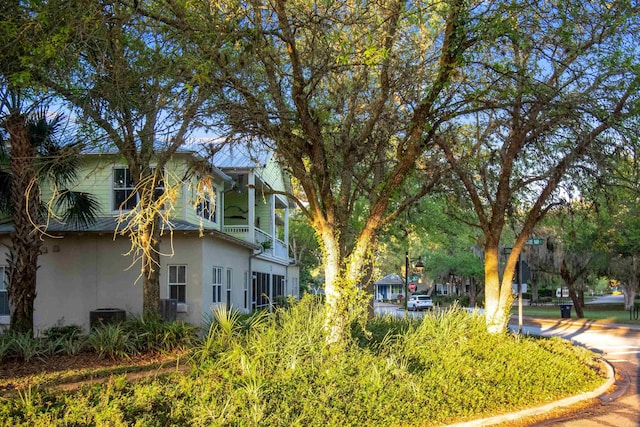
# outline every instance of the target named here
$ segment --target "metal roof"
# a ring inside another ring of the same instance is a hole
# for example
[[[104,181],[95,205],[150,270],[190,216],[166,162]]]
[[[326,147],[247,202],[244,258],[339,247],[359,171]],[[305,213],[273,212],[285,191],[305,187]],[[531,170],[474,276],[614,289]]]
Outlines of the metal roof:
[[[399,275],[395,274],[390,274],[375,282],[373,283],[376,285],[399,285],[404,284],[404,281]]]
[[[246,144],[238,143],[233,143],[225,145],[213,155],[213,164],[221,169],[230,168],[248,169],[261,168],[265,166],[272,154],[271,150],[259,143],[255,145],[250,146]]]
[[[56,220],[51,220],[46,229],[47,233],[64,234],[87,233],[113,233],[124,228],[124,224],[119,224],[117,215],[110,217],[97,217],[95,222],[87,226],[78,226],[70,224],[66,224]],[[165,231],[175,231],[199,233],[201,230],[204,235],[209,235],[216,238],[230,242],[237,245],[256,250],[260,248],[260,246],[232,236],[212,228],[201,228],[197,225],[192,224],[179,220],[172,220],[169,225],[165,225]],[[13,224],[9,222],[0,222],[0,234],[7,234],[13,231]]]

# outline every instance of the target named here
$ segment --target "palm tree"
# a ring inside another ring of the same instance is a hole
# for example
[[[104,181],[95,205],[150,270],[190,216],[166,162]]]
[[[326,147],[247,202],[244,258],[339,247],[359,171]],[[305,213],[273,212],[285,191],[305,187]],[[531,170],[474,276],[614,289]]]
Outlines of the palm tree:
[[[9,255],[9,280],[7,292],[11,310],[11,330],[19,332],[32,332],[34,304],[36,296],[36,273],[38,266],[38,257],[41,252],[42,236],[46,229],[48,212],[57,211],[64,220],[79,226],[85,226],[94,221],[98,208],[98,201],[91,195],[68,190],[64,187],[75,180],[82,144],[76,142],[65,144],[58,139],[61,129],[62,121],[60,116],[49,117],[43,108],[30,112],[24,112],[20,97],[6,90],[2,99],[5,113],[0,123],[0,199],[0,210],[12,220],[14,228],[10,236],[11,244]],[[44,183],[54,189],[53,203],[43,206],[39,186]]]

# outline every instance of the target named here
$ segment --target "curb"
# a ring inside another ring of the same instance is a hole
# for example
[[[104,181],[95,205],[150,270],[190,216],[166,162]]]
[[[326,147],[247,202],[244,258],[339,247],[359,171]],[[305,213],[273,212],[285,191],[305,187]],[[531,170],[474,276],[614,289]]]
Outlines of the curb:
[[[590,392],[586,392],[536,407],[496,416],[459,423],[447,425],[447,427],[480,427],[494,425],[507,422],[514,421],[524,418],[542,415],[556,409],[573,405],[582,401],[597,398],[607,393],[615,383],[615,372],[613,366],[604,359],[599,359],[607,367],[607,381],[595,390]]]

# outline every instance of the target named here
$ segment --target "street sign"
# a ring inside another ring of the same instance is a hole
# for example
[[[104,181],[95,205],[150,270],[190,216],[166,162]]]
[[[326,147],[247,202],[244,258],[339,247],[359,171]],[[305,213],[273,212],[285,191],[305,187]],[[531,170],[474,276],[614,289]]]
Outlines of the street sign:
[[[544,243],[544,239],[542,238],[531,238],[526,241],[526,244],[531,245],[541,245]]]

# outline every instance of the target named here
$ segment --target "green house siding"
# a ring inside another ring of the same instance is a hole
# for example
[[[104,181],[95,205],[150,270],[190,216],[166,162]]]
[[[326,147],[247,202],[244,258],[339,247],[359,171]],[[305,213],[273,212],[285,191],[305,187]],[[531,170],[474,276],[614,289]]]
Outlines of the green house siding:
[[[76,183],[68,187],[70,190],[89,193],[99,200],[99,207],[98,216],[109,216],[116,215],[120,212],[114,202],[113,181],[113,174],[115,169],[128,167],[122,156],[109,154],[104,155],[86,155],[78,175],[78,179]],[[219,230],[220,216],[220,209],[217,222],[203,220],[196,212],[196,177],[189,177],[186,182],[179,183],[187,174],[187,165],[185,155],[177,155],[166,164],[164,175],[166,187],[178,185],[178,189],[176,197],[172,204],[172,211],[169,216],[196,225],[202,224],[208,228],[213,227]],[[45,202],[52,198],[53,189],[43,185],[42,196]],[[217,194],[221,194],[224,185],[219,178],[214,184]],[[219,203],[218,199],[213,203]]]
[[[274,191],[285,191],[284,180],[284,176],[281,168],[272,155],[264,168],[261,172],[261,175],[264,181],[270,185]]]

